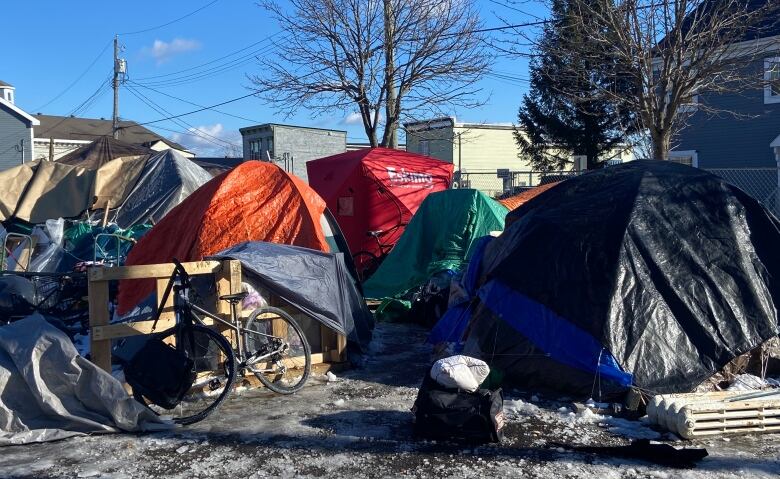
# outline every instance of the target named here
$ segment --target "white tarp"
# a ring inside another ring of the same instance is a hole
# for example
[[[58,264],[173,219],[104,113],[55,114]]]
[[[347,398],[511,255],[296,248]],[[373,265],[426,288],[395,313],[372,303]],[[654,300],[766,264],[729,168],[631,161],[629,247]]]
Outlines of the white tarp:
[[[48,323],[42,316],[37,314],[0,328],[0,446],[57,440],[81,434],[158,429],[172,427],[128,395],[119,381],[79,355],[69,338],[62,332]]]

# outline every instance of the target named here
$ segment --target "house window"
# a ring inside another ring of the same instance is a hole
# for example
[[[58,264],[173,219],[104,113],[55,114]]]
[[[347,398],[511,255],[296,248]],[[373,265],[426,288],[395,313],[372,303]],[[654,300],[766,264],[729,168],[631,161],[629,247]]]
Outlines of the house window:
[[[775,57],[764,60],[764,78],[765,82],[764,91],[764,104],[776,103],[780,103],[780,57]]]
[[[698,156],[696,150],[688,150],[686,151],[670,151],[668,156],[669,162],[674,162],[693,167],[698,167]]]
[[[430,140],[420,140],[419,142],[420,154],[427,156],[430,156]]]
[[[268,155],[272,158],[274,158],[274,153],[273,148],[274,150],[273,140],[270,136],[267,140],[267,147]]]

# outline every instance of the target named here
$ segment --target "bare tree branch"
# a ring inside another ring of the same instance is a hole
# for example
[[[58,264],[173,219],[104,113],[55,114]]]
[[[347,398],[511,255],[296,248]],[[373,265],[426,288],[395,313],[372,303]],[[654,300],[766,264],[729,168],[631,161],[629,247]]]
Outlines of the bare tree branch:
[[[371,146],[391,144],[401,122],[425,113],[438,112],[441,107],[474,106],[479,104],[477,82],[488,69],[491,58],[484,46],[479,17],[470,0],[289,0],[289,10],[270,0],[261,3],[277,21],[286,35],[276,46],[276,55],[258,59],[262,70],[249,78],[263,92],[261,96],[289,115],[302,108],[317,115],[358,111]],[[392,24],[386,41],[385,24],[388,10]],[[379,129],[382,125],[385,129],[380,138]],[[392,49],[392,55],[386,55],[388,48]]]

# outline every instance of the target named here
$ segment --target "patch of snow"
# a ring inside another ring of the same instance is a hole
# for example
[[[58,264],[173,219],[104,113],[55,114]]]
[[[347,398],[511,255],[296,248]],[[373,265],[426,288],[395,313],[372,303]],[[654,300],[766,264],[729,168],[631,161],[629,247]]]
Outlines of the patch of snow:
[[[780,387],[780,381],[770,378],[762,379],[754,375],[748,374],[741,374],[736,376],[733,382],[727,389],[729,391],[745,391],[760,390],[768,387],[775,388]]]
[[[336,382],[338,379],[336,375],[333,372],[329,371],[326,374],[327,381],[330,383],[331,382]]]
[[[516,415],[533,416],[539,415],[541,411],[539,407],[533,404],[525,402],[519,398],[515,400],[504,400],[504,410],[505,414]]]

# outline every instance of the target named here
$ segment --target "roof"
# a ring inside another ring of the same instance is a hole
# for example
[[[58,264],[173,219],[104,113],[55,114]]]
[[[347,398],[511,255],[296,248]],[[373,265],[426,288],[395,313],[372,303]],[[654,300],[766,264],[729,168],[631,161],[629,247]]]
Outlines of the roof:
[[[404,123],[403,126],[408,132],[426,131],[451,127],[452,128],[481,129],[490,129],[515,130],[516,128],[512,123],[476,123],[458,122],[455,117],[442,117],[440,118],[434,118],[426,120]]]
[[[116,140],[111,136],[103,136],[88,144],[67,154],[58,160],[58,163],[64,163],[84,167],[90,169],[96,169],[108,162],[114,159],[127,156],[151,155],[157,152],[139,145]]]
[[[338,130],[322,128],[295,125],[272,123],[266,123],[240,128],[239,130],[242,134],[246,131],[263,128],[267,128],[280,127],[298,129],[308,130],[325,131],[330,132],[343,133],[346,135],[347,132],[344,130]]]
[[[772,5],[775,0],[744,0],[745,4],[744,7],[747,12],[752,12],[769,6],[773,11],[760,21],[754,26],[748,27],[738,40],[741,41],[748,41],[777,36],[780,36],[780,6]],[[681,28],[684,33],[687,33],[695,19],[700,18],[708,14],[711,9],[719,6],[718,0],[712,0],[708,2],[703,2],[694,10],[688,14]],[[660,47],[666,43],[666,37],[659,42]],[[705,27],[709,27],[708,22],[698,22]],[[736,5],[735,8],[741,8],[741,5]]]
[[[195,163],[207,171],[214,176],[230,170],[244,161],[242,157],[195,157],[190,160]]]
[[[15,88],[10,84],[1,80],[0,81],[0,87],[8,87]]]
[[[95,140],[104,136],[112,136],[112,120],[96,119],[47,115],[35,115],[40,122],[40,128],[35,130],[35,137],[78,140]],[[143,144],[149,142],[162,141],[176,150],[189,151],[186,147],[172,141],[132,121],[119,121],[120,130],[118,139],[124,142],[134,144]]]
[[[35,126],[39,125],[38,120],[34,117],[21,109],[15,105],[0,97],[0,108],[4,109],[8,111],[22,120],[28,123],[28,127],[31,126]]]

